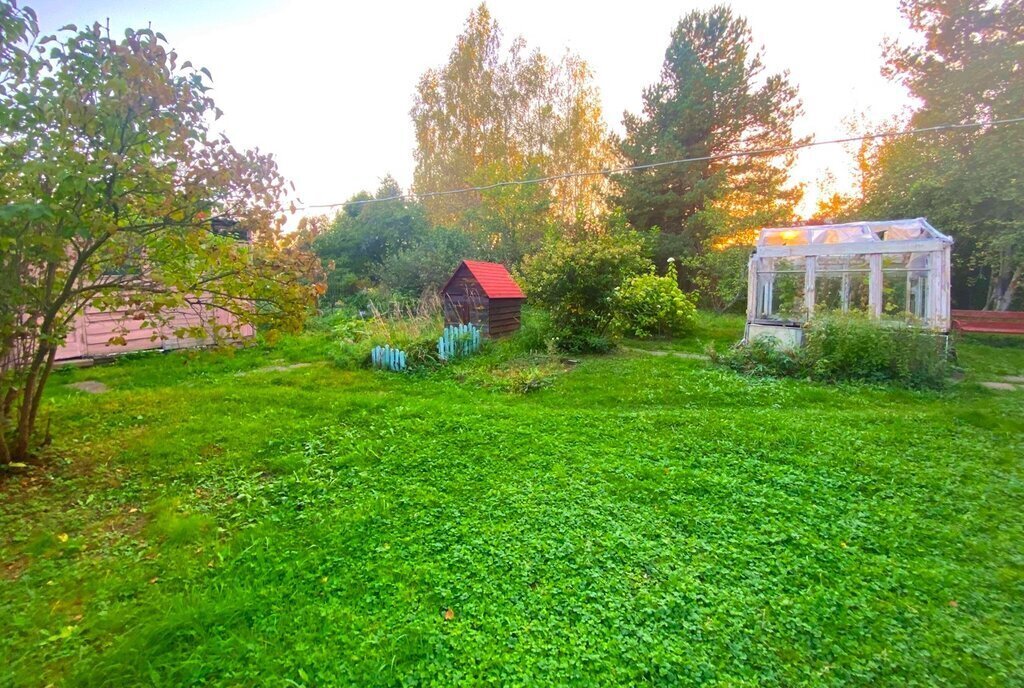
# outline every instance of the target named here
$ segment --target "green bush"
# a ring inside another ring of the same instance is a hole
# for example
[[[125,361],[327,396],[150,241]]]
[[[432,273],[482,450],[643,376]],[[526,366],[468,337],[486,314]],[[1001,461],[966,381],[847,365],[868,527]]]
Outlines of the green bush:
[[[608,345],[606,335],[615,313],[615,291],[629,278],[649,271],[653,265],[648,257],[648,246],[639,233],[627,228],[620,228],[602,235],[589,237],[584,241],[561,239],[547,242],[539,252],[526,258],[522,267],[522,277],[530,302],[548,309],[560,347],[568,351],[583,351]]]
[[[373,274],[380,284],[385,285],[395,293],[417,298],[426,291],[439,291],[462,259],[474,257],[473,242],[467,233],[459,230],[436,227],[427,231],[413,244],[387,255],[373,268]]]
[[[761,377],[785,377],[802,375],[805,369],[803,353],[801,349],[794,350],[782,347],[775,337],[760,337],[751,342],[736,344],[724,352],[719,352],[712,346],[707,350],[712,361],[740,373]]]
[[[508,357],[525,354],[542,353],[548,352],[555,343],[555,336],[550,316],[547,312],[537,308],[525,306],[522,311],[520,329],[508,337],[504,337],[493,343],[492,349]]]
[[[859,314],[838,314],[811,321],[805,328],[805,355],[813,367],[810,376],[823,381],[856,380],[875,382],[893,382],[910,388],[939,388],[944,385],[947,372],[947,359],[941,339],[934,334],[906,323],[888,322],[883,324]]]
[[[932,333],[904,323],[887,322],[881,323],[859,314],[837,314],[812,320],[804,329],[804,347],[796,349],[785,349],[773,338],[760,338],[750,343],[740,343],[723,353],[709,350],[712,360],[739,372],[752,375],[804,377],[825,382],[856,381],[893,384],[916,389],[941,389],[946,382],[948,361],[941,338]]]
[[[669,259],[667,273],[662,277],[653,272],[628,278],[615,292],[616,323],[619,330],[640,338],[672,335],[677,336],[685,334],[693,329],[697,315],[695,300],[685,294],[679,289],[676,267],[673,259]]]

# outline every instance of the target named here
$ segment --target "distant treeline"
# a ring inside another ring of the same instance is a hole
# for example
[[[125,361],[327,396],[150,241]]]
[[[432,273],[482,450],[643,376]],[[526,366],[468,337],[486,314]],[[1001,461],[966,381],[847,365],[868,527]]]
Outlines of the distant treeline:
[[[802,110],[797,90],[785,73],[768,73],[748,22],[725,6],[689,13],[672,29],[660,80],[644,89],[642,111],[623,115],[624,137],[609,132],[589,65],[571,53],[556,62],[517,38],[504,47],[501,31],[484,4],[472,12],[445,65],[422,74],[411,113],[416,133],[414,192],[422,199],[346,205],[335,217],[306,217],[300,228],[331,270],[327,299],[347,298],[371,288],[412,296],[439,286],[462,257],[495,259],[514,268],[546,242],[578,242],[628,225],[648,238],[651,256],[662,270],[668,257],[678,258],[680,286],[697,293],[703,306],[723,310],[743,304],[745,258],[759,227],[793,224],[805,189],[790,180],[793,152],[718,159],[619,174],[586,176],[440,196],[426,194],[520,179],[638,165],[665,160],[711,156],[740,149],[784,149],[802,141],[793,135],[793,123]],[[924,216],[955,239],[954,304],[960,307],[1005,309],[1022,306],[1018,289],[1024,266],[1024,193],[1019,177],[1024,151],[1024,124],[866,141],[851,160],[860,181],[855,194],[824,192],[812,222]],[[903,84],[921,105],[897,121],[861,125],[860,132],[1024,116],[1024,10],[1018,1],[904,0],[901,13],[923,40],[885,46],[881,68],[889,78]],[[403,195],[400,186],[388,176],[374,193],[360,192],[351,201]]]

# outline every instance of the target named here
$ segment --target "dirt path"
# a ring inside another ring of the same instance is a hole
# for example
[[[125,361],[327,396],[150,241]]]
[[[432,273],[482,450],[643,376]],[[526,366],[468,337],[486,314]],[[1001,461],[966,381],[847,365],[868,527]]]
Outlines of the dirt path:
[[[684,352],[657,350],[651,350],[629,347],[622,347],[627,351],[646,354],[654,356],[671,356],[679,358],[694,360],[710,360],[707,355],[688,352]]]

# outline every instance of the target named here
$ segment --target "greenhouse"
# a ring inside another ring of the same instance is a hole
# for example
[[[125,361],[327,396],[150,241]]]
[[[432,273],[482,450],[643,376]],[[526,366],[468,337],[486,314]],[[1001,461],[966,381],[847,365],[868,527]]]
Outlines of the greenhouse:
[[[876,318],[909,321],[940,332],[948,332],[950,325],[950,254],[953,240],[930,225],[923,217],[915,219],[762,229],[749,266],[746,339],[770,334],[786,345],[799,345],[802,340],[802,325],[815,314],[856,311],[865,312]]]

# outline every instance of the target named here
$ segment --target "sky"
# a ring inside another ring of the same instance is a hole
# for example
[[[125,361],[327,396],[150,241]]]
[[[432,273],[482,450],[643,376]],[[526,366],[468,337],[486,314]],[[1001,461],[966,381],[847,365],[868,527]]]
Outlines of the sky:
[[[339,203],[361,189],[375,190],[380,178],[390,173],[406,188],[413,181],[415,137],[410,115],[416,84],[423,71],[443,65],[477,0],[363,2],[292,0],[23,0],[37,11],[44,31],[53,31],[65,24],[109,20],[112,31],[149,26],[165,35],[183,59],[208,68],[214,77],[214,98],[225,114],[221,125],[234,144],[275,154],[282,174],[295,183],[299,199],[306,204]],[[804,114],[796,124],[796,133],[822,140],[848,135],[846,120],[865,112],[872,121],[882,121],[906,109],[911,102],[902,88],[881,77],[883,40],[909,40],[895,0],[864,0],[854,3],[831,0],[732,0],[733,11],[747,18],[770,72],[788,70],[803,100]],[[490,0],[487,4],[508,42],[516,35],[555,59],[570,49],[591,64],[609,128],[621,134],[623,111],[638,112],[643,88],[657,80],[671,30],[687,11],[713,6],[714,2],[531,0]],[[853,183],[850,148],[836,145],[802,151],[793,170],[793,181],[806,184],[802,213],[812,213],[821,179],[832,173],[841,192]]]

